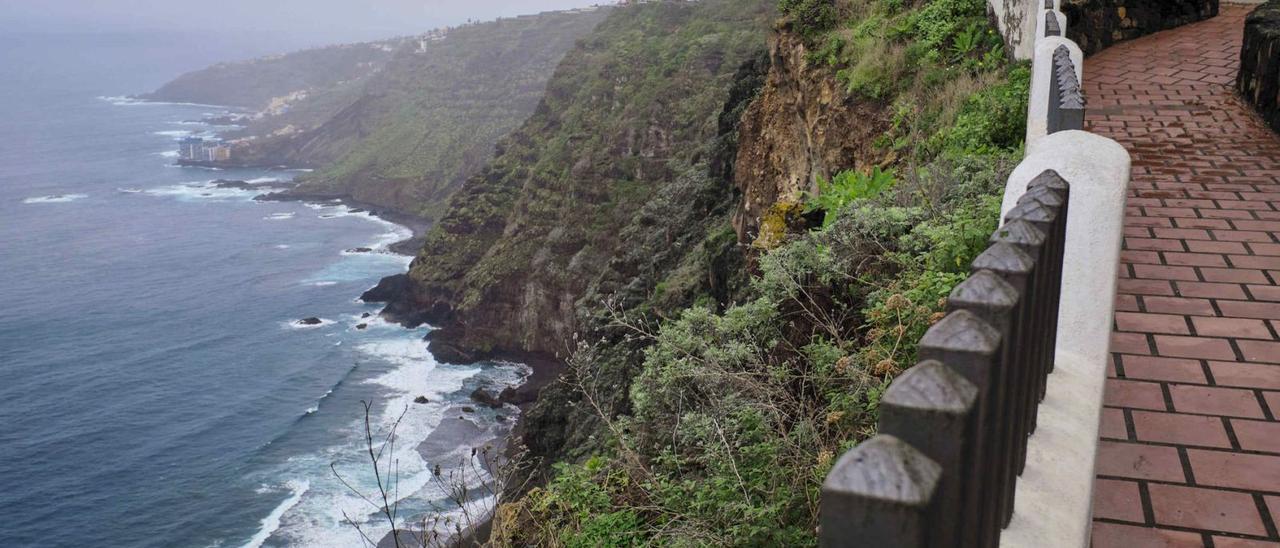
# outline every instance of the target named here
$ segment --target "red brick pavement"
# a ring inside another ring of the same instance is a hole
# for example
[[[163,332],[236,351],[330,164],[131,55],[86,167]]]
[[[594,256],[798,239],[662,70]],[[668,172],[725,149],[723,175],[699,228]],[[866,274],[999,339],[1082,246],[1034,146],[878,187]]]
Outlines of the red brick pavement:
[[[1113,339],[1113,362],[1109,373],[1097,468],[1093,540],[1094,548],[1138,548],[1171,546],[1280,547],[1280,349],[1280,141],[1232,94],[1246,7],[1224,5],[1218,18],[1114,46],[1085,61],[1090,130],[1124,143],[1134,157]]]

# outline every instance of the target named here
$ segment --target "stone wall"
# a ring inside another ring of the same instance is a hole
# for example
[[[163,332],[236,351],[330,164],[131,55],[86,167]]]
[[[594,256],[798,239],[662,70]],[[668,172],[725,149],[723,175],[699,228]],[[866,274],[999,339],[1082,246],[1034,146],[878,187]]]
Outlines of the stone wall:
[[[1237,88],[1247,101],[1255,106],[1272,129],[1280,133],[1280,0],[1272,0],[1258,8],[1246,19],[1240,71],[1237,82]]]
[[[1068,18],[1067,36],[1078,43],[1086,55],[1098,52],[1115,43],[1213,17],[1219,13],[1219,0],[1061,0],[1061,10]]]

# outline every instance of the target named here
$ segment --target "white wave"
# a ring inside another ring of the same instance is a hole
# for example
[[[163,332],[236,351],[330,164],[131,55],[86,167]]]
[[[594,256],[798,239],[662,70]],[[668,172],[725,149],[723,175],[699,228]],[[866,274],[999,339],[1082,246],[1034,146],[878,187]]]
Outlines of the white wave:
[[[149,195],[174,198],[183,201],[194,201],[203,200],[220,201],[237,200],[249,201],[260,192],[250,189],[226,188],[219,188],[210,181],[190,182],[147,189],[143,192]]]
[[[350,315],[347,322],[353,327],[362,324],[366,326],[366,330],[382,330],[387,329],[402,330],[405,328],[397,323],[389,321],[382,316],[376,313],[371,313],[368,317],[364,317],[363,313]],[[432,328],[425,328],[424,329],[429,330]]]
[[[392,367],[364,383],[381,386],[388,391],[385,406],[373,419],[373,428],[383,434],[399,419],[395,444],[383,458],[383,462],[395,462],[397,468],[392,500],[400,506],[399,527],[412,529],[421,515],[438,510],[432,502],[446,500],[448,485],[441,483],[433,473],[436,463],[448,468],[459,464],[459,459],[472,459],[470,471],[483,468],[476,458],[470,456],[463,440],[455,453],[438,456],[439,462],[429,462],[418,450],[456,404],[446,398],[466,386],[468,380],[480,375],[503,384],[520,381],[521,368],[497,363],[486,367],[442,365],[435,361],[420,338],[422,330],[401,330],[357,345],[356,351]],[[289,458],[273,477],[309,477],[312,490],[279,519],[280,525],[270,537],[279,544],[320,548],[343,548],[361,543],[353,522],[371,538],[380,539],[390,531],[387,523],[364,500],[352,493],[328,471],[331,463],[344,481],[365,493],[377,492],[368,462],[360,457],[363,450],[362,425],[355,421],[346,432],[350,437],[333,446]],[[484,515],[497,503],[491,497],[471,502],[466,510],[471,516]],[[481,492],[483,484],[493,480],[484,474],[466,474],[466,482],[473,492]],[[495,424],[476,425],[496,436],[503,428]],[[447,515],[460,519],[464,509],[453,509]],[[420,404],[412,402],[418,396],[427,396],[430,403]],[[358,321],[376,322],[380,318],[351,318]],[[320,407],[327,394],[312,407]],[[467,421],[481,420],[478,414]]]
[[[290,481],[285,484],[292,490],[292,495],[279,505],[266,517],[262,520],[260,530],[243,546],[247,548],[260,548],[273,533],[280,528],[282,516],[302,500],[303,496],[310,488],[310,482],[303,481]]]
[[[263,218],[266,220],[286,220],[294,218],[296,214],[293,212],[284,212],[280,213],[274,213]]]
[[[257,184],[259,185],[267,183],[277,183],[281,182],[281,179],[276,177],[259,177],[261,178],[256,178],[245,181],[246,183],[251,184]]]
[[[133,194],[145,192],[141,189],[135,188],[117,188],[117,191],[121,193]]]
[[[315,281],[317,282],[312,282],[307,285],[317,287],[324,287],[333,286],[338,284],[338,282],[332,281]]]
[[[336,204],[324,209],[331,209],[333,213],[327,213],[317,216],[322,219],[330,219],[344,217],[358,217],[381,225],[387,228],[387,232],[379,235],[372,242],[360,247],[367,247],[379,252],[387,252],[392,244],[411,238],[413,234],[411,230],[404,226],[381,218],[367,211],[356,212],[352,207],[342,204]]]
[[[185,137],[190,136],[194,133],[189,130],[167,130],[163,131],[159,131],[153,132],[153,135],[163,136],[170,137]]]
[[[83,199],[89,196],[85,194],[59,194],[55,195],[51,195],[34,197],[30,197],[23,200],[24,205],[25,204],[65,203]]]
[[[180,157],[179,151],[164,151],[162,152],[154,153],[158,156],[169,158],[176,158]]]
[[[292,247],[290,245],[286,244],[279,244],[274,246],[277,249],[284,250],[289,249]]]
[[[98,99],[112,104],[116,106],[183,106],[202,107],[220,109],[232,108],[221,105],[214,105],[197,103],[183,102],[150,101],[130,96],[99,96]],[[220,114],[209,113],[205,113],[205,116],[213,116],[225,114],[225,112]]]

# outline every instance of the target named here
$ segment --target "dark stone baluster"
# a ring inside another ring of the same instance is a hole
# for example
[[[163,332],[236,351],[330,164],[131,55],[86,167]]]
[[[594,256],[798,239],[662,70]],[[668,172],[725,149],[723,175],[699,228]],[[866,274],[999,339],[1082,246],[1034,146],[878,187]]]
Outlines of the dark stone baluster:
[[[1011,220],[993,234],[992,242],[1012,245],[1029,257],[1034,265],[1026,281],[1026,287],[1023,293],[1028,308],[1022,313],[1026,323],[1025,329],[1029,334],[1021,353],[1042,361],[1050,352],[1040,347],[1047,343],[1044,311],[1039,310],[1040,305],[1046,297],[1047,289],[1042,265],[1046,235],[1033,224],[1023,220]],[[1036,363],[1028,366],[1028,374],[1022,378],[1030,388],[1023,391],[1023,401],[1018,405],[1021,415],[1017,420],[1024,437],[1017,445],[1018,451],[1016,455],[1017,469],[1020,473],[1025,461],[1025,436],[1034,431],[1036,424],[1036,407],[1041,398],[1039,388],[1043,367]]]
[[[1069,49],[1065,46],[1059,46],[1053,53],[1051,80],[1055,83],[1052,87],[1055,93],[1051,97],[1050,111],[1057,114],[1051,117],[1051,121],[1056,119],[1056,123],[1051,123],[1050,133],[1066,130],[1084,130],[1085,99]]]
[[[948,306],[953,310],[966,310],[975,314],[1001,333],[1002,342],[989,399],[993,411],[989,425],[996,439],[989,446],[995,451],[990,461],[993,470],[992,487],[999,495],[996,513],[998,528],[1003,528],[1012,512],[1018,447],[1022,440],[1017,440],[1018,418],[1025,392],[1016,381],[1025,376],[1029,363],[1020,348],[1015,313],[1022,297],[1017,290],[997,274],[989,271],[977,271],[956,287],[949,297]]]
[[[999,492],[992,487],[996,477],[992,468],[994,449],[991,444],[995,441],[997,433],[991,426],[993,409],[990,399],[997,366],[1001,337],[1000,332],[968,310],[958,310],[948,315],[928,330],[920,342],[918,353],[922,361],[933,360],[943,363],[974,385],[979,395],[976,417],[977,428],[973,437],[972,463],[966,474],[966,490],[963,496],[963,522],[971,527],[966,528],[961,542],[964,546],[977,547],[997,546],[999,531],[994,525],[994,515],[999,503]]]
[[[850,548],[876,546],[910,548],[928,548],[931,535],[930,516],[934,514],[932,502],[941,476],[942,467],[898,438],[887,435],[879,435],[862,443],[842,456],[825,479],[821,492],[819,544],[825,548]]]
[[[925,361],[902,373],[887,390],[880,404],[879,432],[899,438],[922,452],[941,467],[941,480],[935,496],[937,516],[929,525],[934,534],[931,545],[937,548],[959,546],[966,524],[961,521],[961,500],[968,477],[964,472],[972,465],[971,458],[972,441],[977,427],[975,409],[978,389],[956,372],[936,361]]]

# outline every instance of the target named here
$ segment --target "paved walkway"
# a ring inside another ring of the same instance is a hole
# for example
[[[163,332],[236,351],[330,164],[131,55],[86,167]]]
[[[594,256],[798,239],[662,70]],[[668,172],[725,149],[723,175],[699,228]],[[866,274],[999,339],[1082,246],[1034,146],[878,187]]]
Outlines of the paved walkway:
[[[1125,144],[1134,157],[1113,347],[1114,359],[1107,386],[1095,497],[1094,548],[1138,548],[1172,546],[1280,547],[1280,336],[1280,138],[1266,129],[1232,94],[1246,7],[1224,5],[1218,18],[1114,46],[1085,62],[1090,129]]]

